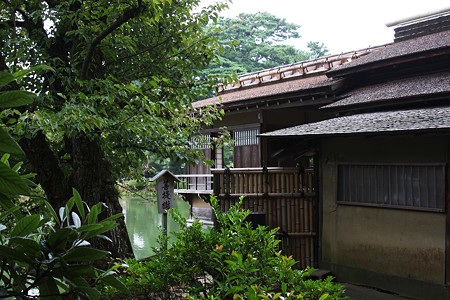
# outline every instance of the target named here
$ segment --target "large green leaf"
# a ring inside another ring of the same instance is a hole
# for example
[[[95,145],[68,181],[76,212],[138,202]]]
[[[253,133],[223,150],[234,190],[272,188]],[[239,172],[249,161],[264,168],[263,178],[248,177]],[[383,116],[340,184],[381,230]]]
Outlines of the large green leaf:
[[[11,74],[7,72],[0,71],[0,88],[1,88],[7,85],[15,80],[15,77]]]
[[[10,90],[12,91],[8,91],[0,92],[0,109],[22,106],[24,105],[31,104],[36,96],[35,94],[30,92],[17,90]]]
[[[12,247],[25,253],[25,252],[29,255],[34,256],[38,256],[42,250],[42,245],[34,240],[33,239],[20,236],[16,236],[9,239],[9,245]]]
[[[40,220],[40,216],[38,215],[29,215],[24,217],[18,221],[13,229],[10,234],[12,237],[17,236],[26,236],[32,233],[36,232],[38,225],[39,227]]]
[[[98,216],[102,211],[103,205],[103,203],[97,203],[91,207],[90,211],[87,216],[88,222],[88,224],[92,224],[96,223]]]
[[[0,128],[0,152],[6,153],[17,154],[21,154],[23,153],[21,149],[15,141],[6,131],[4,128]]]
[[[94,288],[90,287],[77,287],[77,289],[85,294],[87,298],[92,300],[96,300],[100,298],[100,294],[98,290]]]
[[[20,177],[20,175],[15,172],[6,165],[4,163],[0,163],[0,194],[7,195],[5,196],[11,197],[19,195],[29,195],[30,191],[26,180]]]
[[[111,274],[106,276],[101,279],[101,282],[105,283],[110,286],[115,288],[120,291],[127,293],[129,293],[129,291],[126,285],[119,280],[115,275],[114,275]]]
[[[57,224],[58,225],[60,225],[60,220],[54,209],[49,202],[45,200],[44,203],[45,207],[47,210],[51,215],[53,219]]]
[[[10,202],[9,205],[0,205],[3,209],[2,213],[0,213],[0,221],[1,221],[11,215],[17,216],[19,218],[23,217],[22,216],[22,214],[18,211],[20,211],[21,207],[17,205],[14,205],[14,203]],[[0,197],[0,204],[7,203],[7,199]],[[17,212],[19,212],[20,213],[18,215]]]
[[[102,222],[95,224],[91,224],[83,226],[77,229],[77,231],[81,232],[85,233],[81,236],[85,239],[89,239],[107,232],[113,229],[117,226],[117,223],[112,221],[102,221]],[[95,227],[92,225],[100,225],[100,227]]]
[[[59,267],[52,269],[51,274],[52,277],[62,277],[64,276],[69,278],[74,277],[85,276],[89,276],[93,277],[97,275],[97,270],[91,265],[71,265],[70,268],[65,267]]]
[[[1,215],[0,219],[7,216],[7,215],[12,214],[16,220],[22,219],[23,215],[23,214],[20,210],[20,206],[16,205],[11,199],[4,195],[0,193],[0,206],[4,211]]]
[[[47,244],[49,248],[55,251],[60,251],[64,250],[67,244],[70,243],[70,244],[76,239],[77,235],[77,234],[73,229],[67,228],[61,228],[56,231],[56,232],[49,234],[49,236],[47,240]]]
[[[101,224],[91,224],[87,225],[84,225],[76,229],[76,231],[81,232],[88,232],[100,230],[104,228],[105,227]]]
[[[0,257],[17,261],[18,262],[22,262],[30,264],[34,264],[34,261],[23,253],[21,252],[3,245],[0,245]]]
[[[123,213],[118,213],[116,214],[115,214],[104,219],[102,220],[105,221],[112,221],[125,216],[124,215]]]
[[[81,215],[82,219],[86,218],[85,217],[85,213],[84,204],[79,193],[76,189],[73,188],[72,190],[73,192],[73,198],[76,206],[78,210]]]
[[[45,65],[37,65],[39,66],[35,66],[28,69],[24,69],[16,72],[12,74],[13,76],[13,78],[18,79],[33,72],[42,70],[43,71],[49,71],[53,72],[55,71],[52,67]]]
[[[50,277],[45,277],[43,281],[40,283],[39,288],[39,293],[41,297],[41,298],[45,299],[54,300],[58,300],[63,299],[59,296],[57,296],[60,292],[58,288],[57,282],[54,278]]]
[[[109,254],[109,253],[110,252],[97,249],[86,247],[77,247],[72,249],[65,255],[63,257],[66,262],[82,262],[93,261],[104,258]]]

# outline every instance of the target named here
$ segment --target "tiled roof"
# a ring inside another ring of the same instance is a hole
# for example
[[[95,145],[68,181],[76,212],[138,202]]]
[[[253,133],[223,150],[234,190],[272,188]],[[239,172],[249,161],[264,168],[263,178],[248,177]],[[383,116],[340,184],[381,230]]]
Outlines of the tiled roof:
[[[342,65],[369,54],[374,51],[378,51],[384,47],[375,47],[343,53],[336,55],[331,55],[315,59],[297,62],[292,64],[279,66],[273,68],[242,75],[238,77],[238,82],[233,82],[227,85],[221,84],[218,85],[218,94],[226,93],[228,91],[264,84],[278,82],[282,80],[297,78],[302,77],[307,77],[313,74],[323,74],[327,71]]]
[[[257,86],[250,88],[237,90],[220,96],[198,101],[193,103],[193,107],[197,108],[213,104],[218,104],[220,103],[225,104],[237,102],[252,99],[295,92],[317,88],[332,86],[336,81],[329,79],[324,75],[320,75],[316,76],[306,77],[293,80],[279,82],[275,84],[269,84]]]
[[[450,72],[445,72],[443,73],[438,73],[406,78],[372,85],[353,90],[344,96],[345,98],[343,99],[323,107],[321,108],[350,108],[356,106],[371,106],[369,105],[391,102],[399,102],[403,101],[407,98],[432,95],[433,97],[446,93],[450,93]]]
[[[218,88],[219,96],[194,102],[193,106],[197,108],[213,104],[226,104],[276,95],[280,95],[288,93],[317,88],[331,86],[336,82],[324,75],[328,71],[340,65],[346,64],[354,60],[358,59],[372,52],[384,48],[381,46],[339,54],[340,55],[332,55],[312,60],[304,61],[288,65],[281,66],[274,68],[243,75],[239,77],[239,82],[232,83],[225,85],[219,84]]]
[[[262,137],[288,137],[301,136],[305,137],[324,136],[366,134],[386,133],[415,132],[420,131],[425,132],[441,130],[445,129],[450,131],[450,107],[439,107],[437,108],[427,108],[411,110],[394,111],[370,113],[345,116],[314,123],[310,123],[261,134]]]
[[[380,51],[375,51],[365,56],[344,65],[335,68],[327,73],[330,77],[340,76],[353,73],[354,75],[356,70],[364,68],[370,68],[369,64],[375,68],[379,66],[382,61],[388,62],[400,58],[405,58],[409,56],[414,61],[414,55],[429,51],[429,52],[438,50],[447,49],[450,51],[450,31],[444,31],[442,32],[436,33],[412,39],[386,45],[385,48]]]

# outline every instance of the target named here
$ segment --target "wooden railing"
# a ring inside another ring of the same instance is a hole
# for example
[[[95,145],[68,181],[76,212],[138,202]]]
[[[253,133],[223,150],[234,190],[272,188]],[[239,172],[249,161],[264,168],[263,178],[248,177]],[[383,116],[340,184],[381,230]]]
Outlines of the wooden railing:
[[[220,209],[225,212],[233,205],[239,201],[238,197],[244,196],[242,208],[247,209],[259,217],[258,224],[262,223],[270,228],[278,228],[278,236],[281,242],[280,247],[285,255],[292,255],[299,263],[295,266],[302,269],[308,266],[317,267],[317,200],[314,189],[315,183],[313,169],[287,168],[249,168],[213,169],[214,193],[219,199]]]
[[[212,169],[210,174],[176,175],[182,181],[177,184],[176,191],[181,194],[195,194],[201,196],[213,194],[218,196],[220,208],[224,213],[233,205],[239,201],[238,197],[245,196],[242,204],[242,208],[250,210],[253,215],[258,215],[259,221],[270,228],[278,228],[278,236],[281,241],[280,246],[284,254],[292,256],[299,261],[298,268],[304,268],[308,266],[317,266],[317,202],[314,189],[314,174],[312,169],[294,168],[268,167],[270,168],[246,168]],[[192,208],[200,210],[205,208]]]
[[[307,196],[314,193],[313,170],[311,169],[269,167],[267,168],[247,168],[215,169],[211,170],[212,174],[190,174],[176,175],[181,181],[176,183],[175,190],[179,193],[205,193],[209,194],[213,193],[220,197],[226,196],[237,197],[243,195],[255,197],[259,196],[274,197],[285,197]]]
[[[176,175],[181,181],[175,183],[175,192],[182,194],[182,193],[207,194],[212,194],[213,190],[213,174],[184,174],[182,175]]]
[[[312,169],[270,167],[268,168],[243,168],[221,169],[211,169],[214,176],[213,183],[213,190],[214,194],[220,197],[228,196],[231,197],[237,197],[244,195],[251,197],[300,197],[310,195],[314,193],[314,184],[313,180],[314,176]]]

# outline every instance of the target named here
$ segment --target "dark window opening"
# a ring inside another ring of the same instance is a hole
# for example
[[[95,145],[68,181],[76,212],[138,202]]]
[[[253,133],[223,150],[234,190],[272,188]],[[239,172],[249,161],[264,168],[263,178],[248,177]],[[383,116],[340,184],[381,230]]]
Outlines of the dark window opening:
[[[445,166],[441,164],[413,165],[401,165],[391,164],[387,165],[375,164],[338,164],[338,203],[345,204],[369,206],[374,206],[420,210],[437,211],[441,212],[445,210]]]

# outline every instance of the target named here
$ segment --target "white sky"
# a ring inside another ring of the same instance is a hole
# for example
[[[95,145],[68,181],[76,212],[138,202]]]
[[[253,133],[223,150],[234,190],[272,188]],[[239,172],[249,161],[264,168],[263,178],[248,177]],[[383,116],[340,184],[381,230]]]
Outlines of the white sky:
[[[328,48],[332,54],[362,49],[372,46],[376,46],[392,42],[394,33],[392,28],[387,28],[386,23],[444,8],[450,8],[450,0],[327,0],[234,0],[229,9],[221,14],[226,17],[233,17],[242,12],[251,13],[267,11],[290,22],[301,26],[300,31],[301,38],[293,44],[303,50],[307,50],[306,45],[308,41],[316,41],[323,42]],[[201,0],[204,4],[216,2],[213,0]]]

